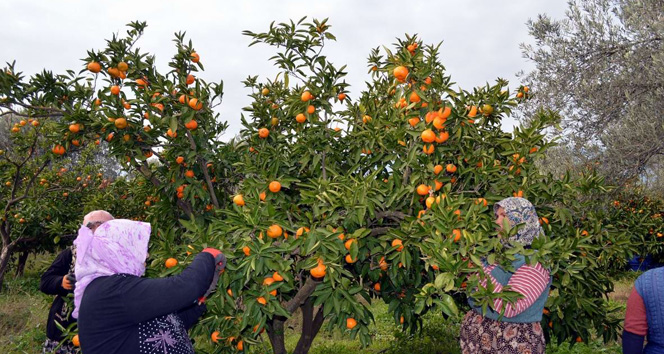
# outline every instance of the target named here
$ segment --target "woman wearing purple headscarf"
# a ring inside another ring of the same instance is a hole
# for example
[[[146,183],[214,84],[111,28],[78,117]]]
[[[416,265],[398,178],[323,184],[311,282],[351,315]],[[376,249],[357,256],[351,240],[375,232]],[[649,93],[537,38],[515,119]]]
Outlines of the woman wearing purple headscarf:
[[[194,325],[206,308],[202,300],[215,288],[219,273],[225,265],[225,259],[219,250],[208,248],[197,255],[190,265],[177,276],[155,279],[143,278],[151,229],[149,223],[117,219],[102,224],[94,232],[86,227],[82,227],[75,242],[77,253],[75,270],[77,282],[75,292],[73,317],[78,318],[79,337],[82,351],[87,354],[108,353],[169,353],[173,354],[194,353],[187,330]]]

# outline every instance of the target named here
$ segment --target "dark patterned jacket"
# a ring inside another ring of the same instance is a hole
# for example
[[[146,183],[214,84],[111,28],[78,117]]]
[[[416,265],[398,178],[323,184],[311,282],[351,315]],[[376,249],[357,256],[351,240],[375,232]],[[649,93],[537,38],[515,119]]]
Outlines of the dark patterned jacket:
[[[85,354],[118,353],[129,354],[140,353],[189,354],[194,352],[187,330],[194,325],[205,310],[205,305],[197,305],[197,299],[204,295],[213,280],[215,269],[214,259],[211,254],[204,252],[195,257],[192,263],[178,275],[165,278],[143,278],[125,274],[101,277],[92,281],[87,287],[82,298],[78,321],[79,335],[82,350]]]

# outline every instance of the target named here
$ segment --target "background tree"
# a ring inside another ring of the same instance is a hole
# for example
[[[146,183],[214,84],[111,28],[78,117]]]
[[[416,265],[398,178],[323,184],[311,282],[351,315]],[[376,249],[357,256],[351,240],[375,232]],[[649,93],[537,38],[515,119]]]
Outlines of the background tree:
[[[525,121],[537,107],[546,107],[562,113],[562,129],[554,134],[564,135],[563,154],[572,154],[583,163],[587,160],[600,161],[598,169],[614,183],[621,185],[626,180],[636,177],[655,190],[660,196],[664,195],[662,160],[664,153],[664,119],[660,113],[664,108],[661,98],[664,94],[664,3],[660,0],[635,1],[631,0],[592,0],[588,1],[571,1],[565,19],[555,20],[543,14],[528,23],[530,34],[535,39],[535,45],[522,45],[523,55],[537,66],[531,73],[521,74],[521,79],[534,87],[536,92],[520,111],[520,117]],[[559,165],[559,159],[551,162]]]

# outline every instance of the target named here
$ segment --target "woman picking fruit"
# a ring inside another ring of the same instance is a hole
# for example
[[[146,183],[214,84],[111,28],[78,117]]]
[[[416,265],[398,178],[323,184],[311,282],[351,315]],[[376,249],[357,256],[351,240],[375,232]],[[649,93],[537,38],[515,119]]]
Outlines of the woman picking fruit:
[[[149,223],[117,219],[102,224],[94,233],[86,227],[82,227],[75,242],[77,253],[75,270],[77,282],[75,292],[73,317],[77,317],[81,349],[85,354],[106,353],[195,353],[186,331],[195,324],[206,308],[203,303],[207,295],[215,289],[219,273],[224,269],[226,261],[224,255],[216,249],[208,248],[196,256],[192,263],[177,276],[156,279],[142,278],[144,274],[151,228]]]
[[[505,302],[501,299],[494,300],[492,305],[485,312],[469,298],[472,310],[467,313],[462,323],[460,334],[460,345],[463,353],[522,353],[526,352],[536,354],[545,352],[545,339],[540,322],[551,284],[551,278],[548,270],[538,263],[528,265],[522,255],[517,255],[512,263],[513,272],[508,271],[497,265],[484,264],[484,272],[493,284],[495,294],[501,292],[505,286],[522,295],[514,304]],[[522,244],[525,248],[529,248],[534,239],[543,233],[535,208],[529,201],[523,198],[514,197],[505,199],[494,205],[494,212],[500,233],[508,224],[510,228],[521,225],[516,234],[503,243],[508,248],[510,242]],[[486,287],[486,279],[479,284]]]

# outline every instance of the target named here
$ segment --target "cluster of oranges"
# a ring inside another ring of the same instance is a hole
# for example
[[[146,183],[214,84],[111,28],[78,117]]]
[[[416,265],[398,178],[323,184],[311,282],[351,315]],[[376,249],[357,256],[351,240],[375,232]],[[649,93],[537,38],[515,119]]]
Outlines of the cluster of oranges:
[[[11,133],[16,133],[20,132],[21,128],[29,124],[36,128],[40,126],[40,122],[38,120],[30,118],[31,119],[25,120],[21,120],[17,123],[15,123],[11,129]]]

